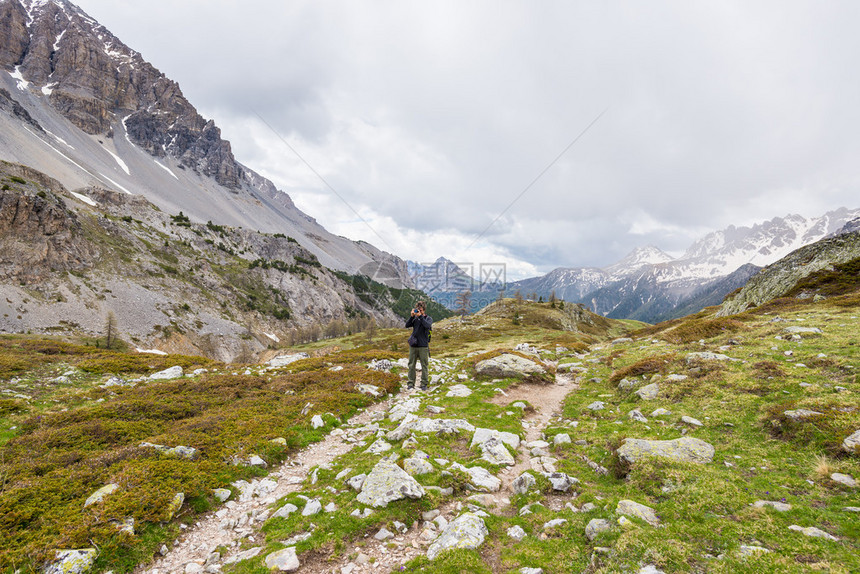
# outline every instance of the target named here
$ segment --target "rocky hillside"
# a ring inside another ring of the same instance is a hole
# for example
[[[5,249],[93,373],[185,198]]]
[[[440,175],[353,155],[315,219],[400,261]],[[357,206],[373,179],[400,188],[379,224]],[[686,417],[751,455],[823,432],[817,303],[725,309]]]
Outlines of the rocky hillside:
[[[0,0],[0,159],[28,165],[59,180],[66,188],[97,187],[141,195],[168,212],[183,211],[193,222],[227,225],[292,236],[324,265],[350,274],[384,267],[379,276],[395,287],[410,286],[405,262],[370,245],[335,236],[297,209],[287,194],[280,192],[271,182],[238,162],[214,121],[203,118],[181,92],[180,87],[70,1]]]
[[[426,297],[417,291],[391,288],[360,277],[328,270],[292,237],[218,225],[194,223],[181,212],[169,215],[142,198],[91,187],[70,193],[59,182],[27,167],[3,163],[0,173],[0,333],[62,333],[99,339],[104,336],[109,315],[120,338],[141,349],[206,355],[224,360],[249,360],[265,349],[304,340],[341,334],[371,319],[379,325],[399,323],[414,299]]]
[[[720,316],[732,315],[760,305],[787,294],[795,288],[801,280],[823,270],[831,270],[836,266],[860,258],[860,231],[854,230],[854,223],[845,227],[846,233],[841,233],[801,248],[766,268],[756,275],[742,288],[723,303],[719,312]],[[822,295],[810,290],[797,295],[803,297],[822,297]]]
[[[568,310],[521,302],[519,317],[504,315],[508,299],[486,314],[440,321],[435,328],[429,392],[406,392],[404,351],[371,350],[355,335],[313,358],[295,353],[242,371],[209,361],[177,356],[145,358],[40,339],[0,338],[0,472],[6,479],[0,494],[0,567],[83,571],[236,573],[277,569],[311,574],[380,572],[491,573],[851,572],[860,568],[857,492],[860,475],[860,360],[857,343],[860,284],[824,300],[780,299],[777,306],[731,318],[716,318],[712,310],[628,334],[613,320],[589,333],[548,328],[520,320],[528,315],[552,317]],[[403,338],[402,330],[384,330],[377,341],[386,349]]]

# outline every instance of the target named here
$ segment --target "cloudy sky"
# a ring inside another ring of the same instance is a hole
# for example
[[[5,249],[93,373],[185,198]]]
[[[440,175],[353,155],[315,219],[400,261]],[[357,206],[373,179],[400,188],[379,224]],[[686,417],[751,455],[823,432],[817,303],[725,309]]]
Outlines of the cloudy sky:
[[[214,118],[242,162],[269,177],[329,230],[425,263],[442,255],[460,262],[507,262],[510,278],[535,275],[559,266],[605,266],[635,247],[651,244],[678,255],[701,234],[733,224],[749,224],[789,213],[815,216],[841,206],[860,208],[860,76],[856,61],[860,49],[859,2],[732,1],[694,2],[363,1],[78,0],[79,5],[176,82],[204,116]],[[327,183],[323,183],[284,142],[288,143]]]

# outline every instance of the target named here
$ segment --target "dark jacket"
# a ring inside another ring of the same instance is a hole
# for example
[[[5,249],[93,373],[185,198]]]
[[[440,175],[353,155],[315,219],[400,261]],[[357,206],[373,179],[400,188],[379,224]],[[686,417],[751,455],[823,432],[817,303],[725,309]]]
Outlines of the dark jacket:
[[[406,320],[405,328],[413,327],[413,334],[417,340],[415,347],[429,347],[429,338],[428,334],[432,327],[433,320],[430,316],[426,315],[415,317],[411,316]]]

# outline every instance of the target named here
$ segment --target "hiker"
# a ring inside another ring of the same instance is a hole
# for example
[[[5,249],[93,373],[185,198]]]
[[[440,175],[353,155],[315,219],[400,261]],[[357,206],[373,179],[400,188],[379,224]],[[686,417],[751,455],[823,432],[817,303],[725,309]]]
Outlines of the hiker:
[[[424,301],[417,301],[411,312],[411,316],[406,320],[405,328],[411,327],[413,331],[408,341],[409,346],[408,375],[408,389],[414,389],[416,378],[416,361],[421,360],[421,390],[427,390],[429,383],[429,352],[430,332],[432,328],[432,318],[426,314],[426,307]]]

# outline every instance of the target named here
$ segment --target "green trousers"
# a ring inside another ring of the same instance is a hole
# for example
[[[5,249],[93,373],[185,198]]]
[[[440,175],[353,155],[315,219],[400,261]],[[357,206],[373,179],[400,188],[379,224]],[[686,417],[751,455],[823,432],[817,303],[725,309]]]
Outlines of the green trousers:
[[[416,379],[416,362],[420,359],[421,367],[421,388],[426,389],[429,384],[429,347],[410,347],[408,366],[408,387],[414,387]]]

